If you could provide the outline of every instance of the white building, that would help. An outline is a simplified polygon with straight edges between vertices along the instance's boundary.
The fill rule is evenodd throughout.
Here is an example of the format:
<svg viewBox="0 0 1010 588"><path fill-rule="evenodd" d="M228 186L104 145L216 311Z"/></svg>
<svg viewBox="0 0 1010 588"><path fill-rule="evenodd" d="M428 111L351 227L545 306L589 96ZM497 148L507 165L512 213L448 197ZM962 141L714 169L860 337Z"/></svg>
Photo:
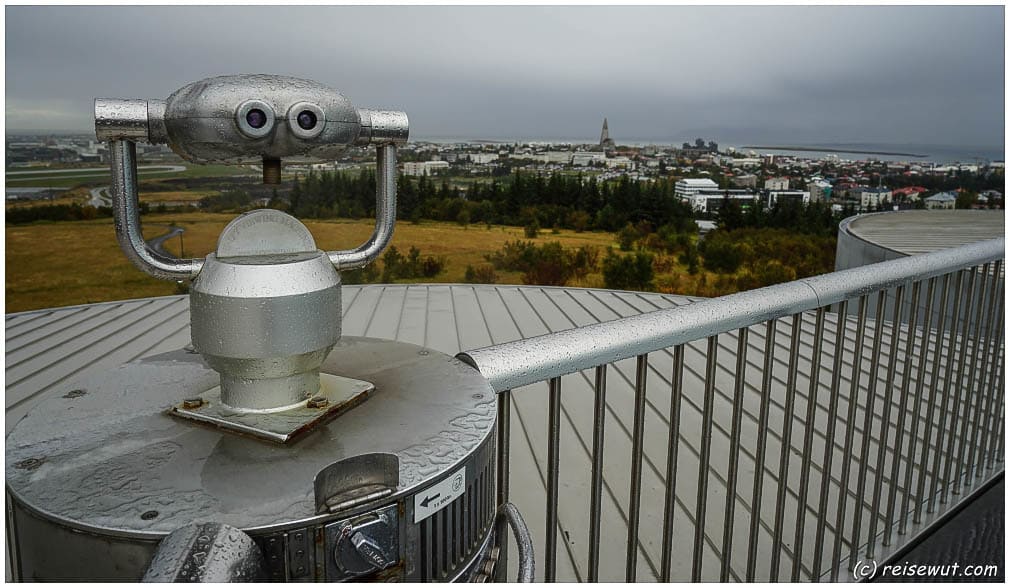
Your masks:
<svg viewBox="0 0 1010 588"><path fill-rule="evenodd" d="M566 151L548 151L546 154L546 163L553 163L568 164L572 162L573 153Z"/></svg>
<svg viewBox="0 0 1010 588"><path fill-rule="evenodd" d="M807 189L810 193L810 197L811 201L822 201L830 197L832 186L829 182L821 179L816 179L807 183Z"/></svg>
<svg viewBox="0 0 1010 588"><path fill-rule="evenodd" d="M789 188L789 179L784 177L778 177L776 178L771 178L765 181L764 186L765 190L777 190L775 191L788 190Z"/></svg>
<svg viewBox="0 0 1010 588"><path fill-rule="evenodd" d="M497 153L469 153L464 155L470 161L475 164L486 164L498 160L499 157Z"/></svg>
<svg viewBox="0 0 1010 588"><path fill-rule="evenodd" d="M571 163L574 166L587 166L592 165L595 163L603 161L605 157L603 153L593 152L576 152L572 154Z"/></svg>
<svg viewBox="0 0 1010 588"><path fill-rule="evenodd" d="M774 206L777 202L791 200L801 202L804 204L808 204L811 199L811 193L807 191L789 190L778 190L776 191L769 191L768 195L767 204L769 207Z"/></svg>
<svg viewBox="0 0 1010 588"><path fill-rule="evenodd" d="M957 196L951 192L941 192L924 199L925 204L927 209L933 210L936 209L955 209Z"/></svg>
<svg viewBox="0 0 1010 588"><path fill-rule="evenodd" d="M692 206L692 209L698 212L713 212L720 209L726 199L738 201L742 205L747 205L751 204L758 199L758 195L748 190L702 190L695 193L684 199L688 203Z"/></svg>
<svg viewBox="0 0 1010 588"><path fill-rule="evenodd" d="M613 158L608 158L605 160L607 168L619 168L632 170L635 166L634 162L627 157L615 157Z"/></svg>
<svg viewBox="0 0 1010 588"><path fill-rule="evenodd" d="M882 188L859 187L850 190L850 197L858 199L861 208L879 207L884 205L892 200L892 193L890 189Z"/></svg>
<svg viewBox="0 0 1010 588"><path fill-rule="evenodd" d="M705 178L701 179L684 179L678 180L675 184L675 196L680 199L687 200L692 196L703 190L718 190L718 184L710 179Z"/></svg>
<svg viewBox="0 0 1010 588"><path fill-rule="evenodd" d="M761 164L761 159L754 157L750 157L746 158L735 158L728 162L731 166L739 168L748 168L759 167Z"/></svg>
<svg viewBox="0 0 1010 588"><path fill-rule="evenodd" d="M449 163L446 161L427 161L425 162L405 162L403 165L403 174L410 176L429 176L438 170L445 170L449 168Z"/></svg>

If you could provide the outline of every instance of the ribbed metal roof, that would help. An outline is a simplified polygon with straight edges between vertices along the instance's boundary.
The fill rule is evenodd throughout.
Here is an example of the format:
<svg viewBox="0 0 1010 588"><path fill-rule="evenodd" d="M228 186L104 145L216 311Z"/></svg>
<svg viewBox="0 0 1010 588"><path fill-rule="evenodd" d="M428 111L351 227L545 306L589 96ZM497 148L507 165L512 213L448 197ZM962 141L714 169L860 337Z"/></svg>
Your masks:
<svg viewBox="0 0 1010 588"><path fill-rule="evenodd" d="M692 299L681 296L590 289L483 285L368 285L343 288L344 334L414 342L449 354L689 303ZM6 431L35 404L57 394L65 394L74 379L138 358L181 348L190 343L188 301L184 295L24 312L6 315ZM558 579L585 580L586 572L594 391L591 372L566 375L562 381L561 448ZM635 360L614 363L608 370L600 580L623 580L634 397ZM649 354L639 560L639 580L657 579L662 532L672 364L669 350ZM538 578L542 573L548 427L546 385L535 385L513 391L511 422L511 499L525 515L537 544ZM699 340L686 347L675 523L675 534L686 538L674 548L673 579L689 580L699 457L702 440L706 342ZM719 336L711 447L712 454L704 557L706 579L717 580L732 412L737 342L736 332ZM765 327L751 328L747 347L738 493L734 532L733 577L740 578L746 559L747 530L751 514L747 504L755 467ZM834 349L837 314L826 314L812 433L814 456L823 455L834 356L841 353L839 418L847 411L851 374L860 374L857 423L862 423L869 378L869 349L854 370L855 317L849 316L843 349ZM776 322L764 495L757 576L766 576L780 445L792 318L786 317ZM800 458L815 336L813 316L804 315L800 340L790 472L784 523L788 542L794 525ZM829 508L836 506L841 447L836 437L832 485L836 491ZM877 407L887 386L898 386L900 372L889 382L880 370ZM867 521L870 511L868 498L848 491L845 498L861 504ZM807 533L813 533L819 519L808 509ZM833 514L828 519L827 546L833 541ZM814 458L814 480L820 480L820 458ZM804 553L804 566L809 565L812 546ZM866 338L872 337L873 321L868 321ZM783 556L783 570L791 563Z"/></svg>
<svg viewBox="0 0 1010 588"><path fill-rule="evenodd" d="M911 210L868 215L856 218L847 225L850 233L862 239L907 255L916 255L1003 236L1005 232L1005 212L1001 210Z"/></svg>

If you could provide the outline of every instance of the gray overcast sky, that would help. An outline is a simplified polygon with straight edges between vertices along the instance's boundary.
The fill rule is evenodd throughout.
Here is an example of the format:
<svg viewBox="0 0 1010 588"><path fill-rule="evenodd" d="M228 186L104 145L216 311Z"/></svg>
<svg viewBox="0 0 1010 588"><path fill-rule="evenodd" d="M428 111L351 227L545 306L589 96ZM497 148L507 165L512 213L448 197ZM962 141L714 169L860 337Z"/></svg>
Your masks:
<svg viewBox="0 0 1010 588"><path fill-rule="evenodd" d="M230 6L208 7L10 7L6 8L6 121L8 129L89 129L93 97L164 98L183 84L205 77L233 73L276 73L316 79L342 91L359 107L403 109L411 116L411 137L524 138L596 138L604 115L615 138L680 142L701 136L726 142L859 142L999 146L1004 143L1004 7L663 7L424 7L274 7Z"/></svg>

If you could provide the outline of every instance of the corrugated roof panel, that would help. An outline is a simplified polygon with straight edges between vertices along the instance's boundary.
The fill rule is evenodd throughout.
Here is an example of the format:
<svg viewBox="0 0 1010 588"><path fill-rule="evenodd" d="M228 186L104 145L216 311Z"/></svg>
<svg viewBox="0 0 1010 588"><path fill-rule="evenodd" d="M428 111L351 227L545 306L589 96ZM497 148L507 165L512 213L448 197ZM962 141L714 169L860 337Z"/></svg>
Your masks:
<svg viewBox="0 0 1010 588"><path fill-rule="evenodd" d="M657 294L562 288L479 285L364 285L343 288L344 334L392 338L428 346L448 354L691 302L689 298ZM35 403L62 392L71 380L92 371L109 369L134 358L179 348L189 343L187 298L176 296L7 315L7 430ZM589 491L593 429L593 370L562 378L560 529L558 579L586 579ZM623 580L636 363L632 358L610 366L607 371L606 439L604 449L603 545L600 566L602 580ZM656 579L659 564L666 469L672 366L670 349L649 354L646 401L639 580ZM543 562L544 508L546 495L547 385L540 384L513 391L511 445L512 499L523 512L535 538L538 562ZM809 498L815 502L827 426L837 315L826 313L823 355L813 359L814 313L803 314L799 354L783 536L790 545L795 522L796 499L812 360L819 360L817 403L811 425L813 466ZM736 368L737 334L719 336L714 396L708 514L706 520L705 577L714 579L721 545L723 509ZM677 537L693 535L706 365L706 341L686 345L675 524ZM735 531L734 578L743 566L758 428L765 327L750 328L747 349ZM780 454L792 317L777 320L774 335L768 436L757 575L767 575ZM900 330L895 375L886 374L891 327L885 324L875 406L881 407L887 387L901 385L905 329ZM849 316L843 345L837 415L842 419L848 411L856 322ZM868 321L862 362L857 367L860 379L855 431L860 439L868 391L873 323ZM689 579L691 539L676 543L673 579ZM831 509L835 508L841 467L841 440L835 437ZM875 464L880 417L874 414L870 440L870 463ZM806 533L812 533L817 523L812 506L807 509ZM864 526L873 505L863 496ZM847 492L851 501L856 500L855 475ZM827 540L830 545L834 518L828 518ZM804 564L810 564L812 546L805 549ZM866 467L871 482L876 470ZM783 569L791 563L784 555Z"/></svg>

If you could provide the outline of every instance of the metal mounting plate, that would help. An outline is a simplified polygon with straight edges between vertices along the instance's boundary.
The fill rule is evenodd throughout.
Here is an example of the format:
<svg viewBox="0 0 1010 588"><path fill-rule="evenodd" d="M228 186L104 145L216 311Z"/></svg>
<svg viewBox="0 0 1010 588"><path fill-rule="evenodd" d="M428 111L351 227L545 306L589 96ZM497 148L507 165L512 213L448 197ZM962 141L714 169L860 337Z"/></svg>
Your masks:
<svg viewBox="0 0 1010 588"><path fill-rule="evenodd" d="M373 384L366 381L320 373L320 391L312 397L313 403L307 399L291 409L275 412L239 412L222 403L220 385L200 395L199 401L187 401L169 408L168 413L174 416L207 424L227 430L280 443L288 443L302 434L362 403L376 389ZM320 398L326 402L318 402Z"/></svg>

